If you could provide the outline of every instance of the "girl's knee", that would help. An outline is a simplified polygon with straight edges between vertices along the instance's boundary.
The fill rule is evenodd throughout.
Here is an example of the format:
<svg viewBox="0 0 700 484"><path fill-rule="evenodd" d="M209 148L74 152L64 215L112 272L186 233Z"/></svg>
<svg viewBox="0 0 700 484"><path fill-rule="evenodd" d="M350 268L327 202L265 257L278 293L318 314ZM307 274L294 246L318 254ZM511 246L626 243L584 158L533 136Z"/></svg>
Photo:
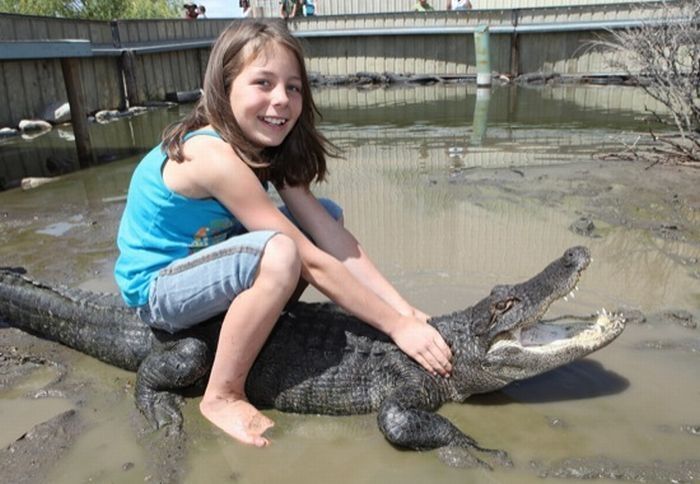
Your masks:
<svg viewBox="0 0 700 484"><path fill-rule="evenodd" d="M267 243L260 262L260 273L274 277L282 282L296 285L300 276L301 270L301 260L296 245L292 239L284 234L278 233L271 237Z"/></svg>

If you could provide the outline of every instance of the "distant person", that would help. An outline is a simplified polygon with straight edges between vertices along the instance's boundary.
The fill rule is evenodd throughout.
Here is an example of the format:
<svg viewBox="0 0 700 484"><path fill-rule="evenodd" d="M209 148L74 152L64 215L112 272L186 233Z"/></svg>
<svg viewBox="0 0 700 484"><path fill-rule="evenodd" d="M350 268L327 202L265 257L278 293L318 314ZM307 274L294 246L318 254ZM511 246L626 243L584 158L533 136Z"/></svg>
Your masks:
<svg viewBox="0 0 700 484"><path fill-rule="evenodd" d="M302 0L280 0L280 16L285 19L297 17L302 15Z"/></svg>
<svg viewBox="0 0 700 484"><path fill-rule="evenodd" d="M316 10L315 1L313 0L302 0L303 14L305 16L315 16L316 14Z"/></svg>
<svg viewBox="0 0 700 484"><path fill-rule="evenodd" d="M198 8L198 15L197 19L206 19L206 8L204 5L200 5Z"/></svg>
<svg viewBox="0 0 700 484"><path fill-rule="evenodd" d="M252 9L249 1L247 0L239 0L239 6L242 10L242 16L245 17L252 17Z"/></svg>
<svg viewBox="0 0 700 484"><path fill-rule="evenodd" d="M199 12L196 4L192 3L186 3L182 6L185 10L183 18L190 20L194 20L198 18Z"/></svg>
<svg viewBox="0 0 700 484"><path fill-rule="evenodd" d="M417 12L421 12L434 11L434 8L429 4L427 0L420 0L413 6L413 11Z"/></svg>
<svg viewBox="0 0 700 484"><path fill-rule="evenodd" d="M470 0L448 0L446 5L447 10L463 11L465 10L472 9L472 5Z"/></svg>

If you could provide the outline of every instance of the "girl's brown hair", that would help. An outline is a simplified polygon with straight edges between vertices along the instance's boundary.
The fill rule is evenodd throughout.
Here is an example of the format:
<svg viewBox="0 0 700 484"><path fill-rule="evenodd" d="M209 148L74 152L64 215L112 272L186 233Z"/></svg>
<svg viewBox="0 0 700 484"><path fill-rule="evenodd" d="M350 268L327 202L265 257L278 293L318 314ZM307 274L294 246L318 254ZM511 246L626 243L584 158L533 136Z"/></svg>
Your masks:
<svg viewBox="0 0 700 484"><path fill-rule="evenodd" d="M319 113L312 98L301 45L288 31L284 21L252 19L232 22L219 36L212 49L205 73L202 96L192 112L183 119L167 128L163 135L163 146L169 158L178 162L184 162L182 147L186 133L210 124L245 163L249 165L262 180L269 180L277 187L307 185L314 181L322 181L327 173L326 156L337 156L337 148L318 132L315 125L316 117ZM233 82L247 64L262 54L272 41L290 50L299 64L302 86L302 108L300 116L292 130L278 147L265 147L262 151L246 138L232 112L229 97Z"/></svg>

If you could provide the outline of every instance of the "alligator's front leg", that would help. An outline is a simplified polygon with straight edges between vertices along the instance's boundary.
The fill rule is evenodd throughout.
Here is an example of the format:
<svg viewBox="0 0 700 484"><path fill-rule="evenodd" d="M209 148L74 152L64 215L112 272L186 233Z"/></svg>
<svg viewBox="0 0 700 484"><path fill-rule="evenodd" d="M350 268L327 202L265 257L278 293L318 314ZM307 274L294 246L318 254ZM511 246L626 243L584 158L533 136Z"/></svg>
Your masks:
<svg viewBox="0 0 700 484"><path fill-rule="evenodd" d="M210 353L206 343L198 339L190 337L184 339L167 342L160 347L152 351L143 361L139 367L136 381L135 396L136 405L149 423L156 428L172 425L179 430L182 423L182 417L180 409L181 397L172 391L193 385L209 371L211 362Z"/></svg>
<svg viewBox="0 0 700 484"><path fill-rule="evenodd" d="M475 455L481 453L487 455L500 465L509 466L512 462L505 451L480 447L475 441L465 434L444 417L433 412L443 403L435 398L440 392L435 380L427 378L419 384L408 384L398 388L382 402L379 410L378 419L379 428L391 443L398 446L418 450L439 449L453 454L457 448L464 449L463 455L458 457L450 456L448 464L462 466L481 466L491 469L491 465Z"/></svg>

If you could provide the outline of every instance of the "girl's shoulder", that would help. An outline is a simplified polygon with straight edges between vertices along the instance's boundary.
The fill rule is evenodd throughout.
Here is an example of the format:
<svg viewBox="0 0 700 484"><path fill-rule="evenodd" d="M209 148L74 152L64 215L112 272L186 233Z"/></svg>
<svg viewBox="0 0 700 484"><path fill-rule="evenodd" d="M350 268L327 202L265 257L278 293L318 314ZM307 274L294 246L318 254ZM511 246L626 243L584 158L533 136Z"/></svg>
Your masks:
<svg viewBox="0 0 700 484"><path fill-rule="evenodd" d="M168 159L163 169L162 176L167 186L173 191L191 198L202 198L212 196L212 186L225 180L230 180L232 175L242 169L244 164L240 161L234 150L214 130L201 129L187 133L183 138L182 149L184 162L178 162Z"/></svg>
<svg viewBox="0 0 700 484"><path fill-rule="evenodd" d="M222 139L220 135L213 128L209 127L206 127L191 131L185 134L182 141L186 141L196 136L209 136L220 140Z"/></svg>

